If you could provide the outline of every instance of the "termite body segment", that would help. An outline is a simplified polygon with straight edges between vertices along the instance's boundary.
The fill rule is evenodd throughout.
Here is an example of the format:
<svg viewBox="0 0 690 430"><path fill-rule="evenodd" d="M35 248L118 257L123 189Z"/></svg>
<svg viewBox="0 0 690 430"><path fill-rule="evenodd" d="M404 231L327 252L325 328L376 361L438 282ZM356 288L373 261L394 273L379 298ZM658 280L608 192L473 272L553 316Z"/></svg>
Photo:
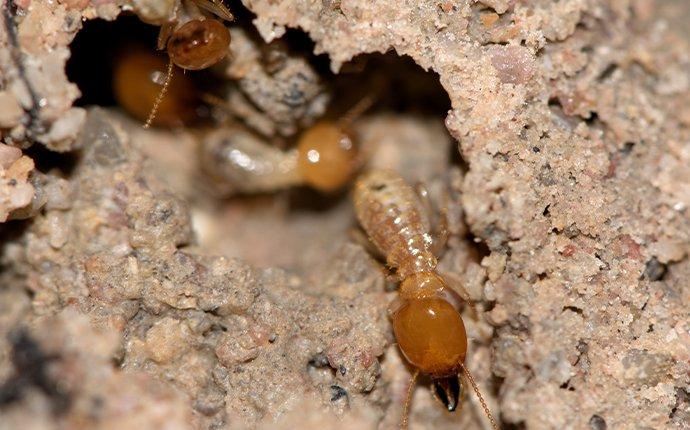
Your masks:
<svg viewBox="0 0 690 430"><path fill-rule="evenodd" d="M389 267L395 269L401 281L399 296L389 310L395 337L402 354L415 369L413 384L419 372L427 374L432 378L436 394L450 412L456 409L460 399L460 374L464 372L479 398L495 430L497 426L464 363L467 350L467 336L460 312L462 299L436 272L437 260L432 250L433 243L428 215L424 213L422 202L415 192L397 173L386 170L374 170L359 178L354 188L354 201L356 213L361 225L372 241L385 256ZM406 401L402 427L407 427L407 414L411 393L411 389Z"/></svg>
<svg viewBox="0 0 690 430"><path fill-rule="evenodd" d="M215 130L205 137L201 147L200 159L202 168L216 184L219 189L225 194L268 192L289 187L300 182L300 177L297 171L298 155L296 150L285 151L268 144L252 133L240 127L231 127Z"/></svg>
<svg viewBox="0 0 690 430"><path fill-rule="evenodd" d="M354 200L358 218L371 240L386 257L388 266L396 269L398 276L403 279L414 273L433 272L437 264L436 258L431 251L432 239L430 233L430 224L427 214L421 211L422 203L412 188L408 186L402 178L391 171L380 170L370 172L359 179L355 185Z"/></svg>
<svg viewBox="0 0 690 430"><path fill-rule="evenodd" d="M213 132L204 139L201 150L201 160L204 170L228 193L244 193L271 192L297 185L305 184L323 192L333 192L344 186L350 179L357 167L357 151L351 135L330 121L324 121L316 124L302 134L298 140L296 148L285 151L271 145L249 132L238 127L223 129Z"/></svg>

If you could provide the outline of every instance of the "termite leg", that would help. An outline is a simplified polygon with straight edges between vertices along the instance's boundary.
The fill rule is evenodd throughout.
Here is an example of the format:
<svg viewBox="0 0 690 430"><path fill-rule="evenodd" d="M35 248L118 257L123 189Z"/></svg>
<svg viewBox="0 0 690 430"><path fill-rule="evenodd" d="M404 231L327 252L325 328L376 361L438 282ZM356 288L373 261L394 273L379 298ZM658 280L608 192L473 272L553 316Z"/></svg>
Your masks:
<svg viewBox="0 0 690 430"><path fill-rule="evenodd" d="M440 259L443 255L446 248L447 243L449 234L448 225L448 212L445 207L441 212L440 220L439 220L438 224L432 233L432 237L433 241L432 245L431 250L436 257Z"/></svg>
<svg viewBox="0 0 690 430"><path fill-rule="evenodd" d="M433 241L431 248L432 253L439 259L442 257L447 243L449 232L448 226L447 193L444 192L444 199L443 206L440 210L435 210L428 188L420 182L415 185L415 192L419 197L428 220L433 227L430 233ZM434 220L436 213L440 213L438 220Z"/></svg>
<svg viewBox="0 0 690 430"><path fill-rule="evenodd" d="M479 313L477 309L476 303L472 300L469 293L457 276L449 272L442 271L437 269L438 274L444 279L449 287L459 294L461 298L465 301L470 308L472 312L472 317L476 322L479 318Z"/></svg>
<svg viewBox="0 0 690 430"><path fill-rule="evenodd" d="M354 228L349 230L348 234L349 234L351 240L364 248L367 253L381 263L386 264L386 257L384 253L379 250L376 246L361 229ZM390 270L386 270L386 282L393 284L398 284L404 280L397 272L393 272Z"/></svg>
<svg viewBox="0 0 690 430"><path fill-rule="evenodd" d="M423 209L427 219L431 220L434 210L432 202L431 203L430 193L427 187L421 182L417 182L414 186L414 190L423 206Z"/></svg>
<svg viewBox="0 0 690 430"><path fill-rule="evenodd" d="M193 0L196 5L201 8L227 21L233 21L234 17L232 13L223 5L222 1L218 0Z"/></svg>
<svg viewBox="0 0 690 430"><path fill-rule="evenodd" d="M168 40L171 36L173 32L174 28L173 24L169 23L164 23L160 28L157 40L157 50L165 50L166 46Z"/></svg>
<svg viewBox="0 0 690 430"><path fill-rule="evenodd" d="M381 262L385 263L386 257L361 229L357 228L352 228L347 232L351 240L364 248L367 253L372 256L377 260Z"/></svg>
<svg viewBox="0 0 690 430"><path fill-rule="evenodd" d="M398 272L391 272L389 271L386 276L386 278L387 282L391 283L400 284L403 280L403 279Z"/></svg>
<svg viewBox="0 0 690 430"><path fill-rule="evenodd" d="M446 247L450 232L449 225L449 217L448 212L449 203L451 199L449 193L448 184L444 182L440 198L440 207L437 211L439 214L438 220L435 224L432 234L433 241L432 250L439 260L447 248Z"/></svg>

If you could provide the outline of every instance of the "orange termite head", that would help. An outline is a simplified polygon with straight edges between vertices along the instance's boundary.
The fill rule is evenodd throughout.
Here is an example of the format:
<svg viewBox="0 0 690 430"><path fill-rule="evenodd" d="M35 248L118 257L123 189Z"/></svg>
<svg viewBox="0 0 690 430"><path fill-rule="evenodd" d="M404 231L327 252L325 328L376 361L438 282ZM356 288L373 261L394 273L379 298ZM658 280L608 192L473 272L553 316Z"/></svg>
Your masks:
<svg viewBox="0 0 690 430"><path fill-rule="evenodd" d="M465 327L459 311L459 306L462 300L453 290L446 285L442 278L432 272L421 272L407 277L402 283L400 289L400 300L391 312L394 334L399 347L408 362L421 372L431 376L438 397L450 411L454 410L459 402L460 388L458 377L465 359L467 348L467 339Z"/></svg>
<svg viewBox="0 0 690 430"><path fill-rule="evenodd" d="M167 51L173 63L184 69L191 70L199 70L207 68L223 59L228 54L231 37L228 28L216 19L208 18L191 20L175 30L167 42Z"/></svg>
<svg viewBox="0 0 690 430"><path fill-rule="evenodd" d="M220 21L210 18L205 19L196 19L189 21L174 31L167 40L167 50L170 60L167 70L165 82L152 106L144 127L149 128L155 119L170 85L173 75L173 64L187 70L201 70L216 64L228 54L230 42L230 32ZM159 38L160 47L165 42L168 33L162 29Z"/></svg>
<svg viewBox="0 0 690 430"><path fill-rule="evenodd" d="M362 161L360 155L359 146L351 129L352 122L374 104L374 97L368 96L362 99L353 106L337 121L325 120L318 122L302 133L298 141L298 168L303 181L310 186L322 192L334 192L344 187L352 178L361 166Z"/></svg>
<svg viewBox="0 0 690 430"><path fill-rule="evenodd" d="M358 167L358 150L352 134L335 122L329 121L321 121L308 129L300 136L297 147L299 155L298 168L305 183L323 192L332 192L341 188L349 182Z"/></svg>

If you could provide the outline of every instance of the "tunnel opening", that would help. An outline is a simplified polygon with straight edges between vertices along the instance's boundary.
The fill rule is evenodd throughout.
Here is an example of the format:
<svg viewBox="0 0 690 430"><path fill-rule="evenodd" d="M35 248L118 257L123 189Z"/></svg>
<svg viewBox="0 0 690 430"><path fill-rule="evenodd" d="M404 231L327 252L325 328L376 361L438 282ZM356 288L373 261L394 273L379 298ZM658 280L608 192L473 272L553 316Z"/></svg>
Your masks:
<svg viewBox="0 0 690 430"><path fill-rule="evenodd" d="M197 135L223 127L239 127L264 144L287 151L296 146L300 134L314 123L326 119L339 120L363 100L370 99L370 105L355 118L358 129L364 128L368 146L364 152L380 159L378 163L363 162L361 170L391 166L412 182L423 182L446 169L457 169L461 175L468 170L443 122L452 104L435 71L425 71L408 56L399 56L394 52L362 54L345 63L338 73L331 72L329 56L314 54L315 44L304 31L288 28L282 37L270 43L264 42L252 22L254 15L239 5L233 5L234 21L225 23L232 35L230 61L201 71L175 71L175 75L189 80L193 92L194 120L184 124L184 131ZM82 94L76 104L84 107L96 105L122 111L141 124L150 107L140 96L143 92L136 81L151 78L145 74L129 74L128 86L118 86L118 76L123 69L139 67L129 63L128 57L156 57L160 74L168 59L165 50L155 49L160 28L143 22L133 13L123 13L115 21L89 20L71 43L72 56L67 64L68 78L79 86ZM331 234L346 238L343 232L352 226L350 194L351 184L333 192L325 193L300 184L285 189L244 191L227 194L204 195L208 187L188 198L205 201L214 217L228 210L237 210L245 215L231 229L224 228L222 236L237 238L233 254L246 257L252 263L268 266L275 253L252 251L265 235L269 244L275 241L276 233L262 226L275 220L266 213L280 213L288 219L280 225L287 228L294 224L296 239L286 246L297 254L304 249L304 235ZM135 94L141 107L136 113L123 99L122 92ZM486 251L471 236L461 238L476 247L477 260L486 255ZM233 70L235 61L243 64L250 72ZM224 248L215 239L211 248L224 253ZM197 153L189 153L190 164L198 164ZM376 141L386 139L387 148L376 148ZM284 111L302 110L303 119ZM271 112L271 102L284 109ZM262 79L252 79L256 73L263 73ZM325 102L320 104L315 101L323 95ZM326 222L316 221L316 217L327 218ZM347 216L335 216L336 212L345 212ZM155 149L150 155L156 160L157 154ZM285 208L276 211L276 205Z"/></svg>
<svg viewBox="0 0 690 430"><path fill-rule="evenodd" d="M159 55L164 58L165 54L156 52L156 40L158 33L158 27L144 23L135 14L123 14L113 21L98 19L85 21L82 28L75 37L70 47L71 55L66 66L68 79L79 87L82 96L74 102L76 106L90 106L95 105L108 107L117 106L114 92L113 83L114 70L125 51L137 47L148 47L154 55Z"/></svg>

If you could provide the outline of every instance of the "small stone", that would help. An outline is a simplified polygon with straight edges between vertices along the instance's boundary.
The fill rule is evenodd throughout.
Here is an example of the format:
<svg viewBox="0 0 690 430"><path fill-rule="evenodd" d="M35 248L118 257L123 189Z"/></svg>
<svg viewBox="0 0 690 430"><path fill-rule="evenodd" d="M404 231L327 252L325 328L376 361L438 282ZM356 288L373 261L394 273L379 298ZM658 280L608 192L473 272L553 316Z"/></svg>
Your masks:
<svg viewBox="0 0 690 430"><path fill-rule="evenodd" d="M17 181L26 182L28 178L29 174L34 168L34 163L32 159L27 156L22 156L8 167L6 172L6 176Z"/></svg>
<svg viewBox="0 0 690 430"><path fill-rule="evenodd" d="M482 23L485 27L489 27L493 25L499 19L499 15L495 13L491 12L487 12L489 13L482 13L480 16Z"/></svg>
<svg viewBox="0 0 690 430"><path fill-rule="evenodd" d="M12 128L19 124L24 112L16 98L8 91L0 91L0 128Z"/></svg>
<svg viewBox="0 0 690 430"><path fill-rule="evenodd" d="M520 46L492 46L489 51L491 56L491 63L494 67L500 80L504 83L515 84L525 84L531 79L535 72L536 66L534 57L531 52L527 48Z"/></svg>
<svg viewBox="0 0 690 430"><path fill-rule="evenodd" d="M133 4L134 10L141 20L147 23L155 25L160 25L169 21L174 12L174 7L176 4L175 0L133 0Z"/></svg>
<svg viewBox="0 0 690 430"><path fill-rule="evenodd" d="M160 320L146 332L146 349L150 358L154 361L160 363L165 363L173 361L174 359L184 353L188 346L187 339L190 333L186 324L171 317L167 317Z"/></svg>
<svg viewBox="0 0 690 430"><path fill-rule="evenodd" d="M0 167L6 170L10 166L22 156L22 151L18 148L14 147L0 143Z"/></svg>

